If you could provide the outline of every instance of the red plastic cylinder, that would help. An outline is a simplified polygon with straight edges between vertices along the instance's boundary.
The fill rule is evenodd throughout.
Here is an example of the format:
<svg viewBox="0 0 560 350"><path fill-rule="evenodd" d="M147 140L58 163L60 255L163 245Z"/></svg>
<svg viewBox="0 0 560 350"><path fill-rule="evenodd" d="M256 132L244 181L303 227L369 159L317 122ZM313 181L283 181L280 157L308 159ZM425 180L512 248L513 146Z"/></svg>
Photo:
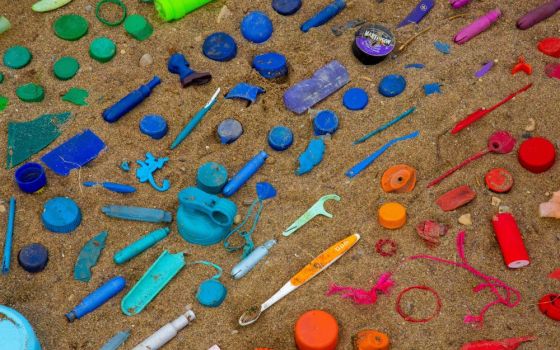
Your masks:
<svg viewBox="0 0 560 350"><path fill-rule="evenodd" d="M494 216L492 220L494 231L502 253L505 264L510 268L520 268L529 265L530 261L529 256L526 249L520 232L514 217L509 213L501 213Z"/></svg>

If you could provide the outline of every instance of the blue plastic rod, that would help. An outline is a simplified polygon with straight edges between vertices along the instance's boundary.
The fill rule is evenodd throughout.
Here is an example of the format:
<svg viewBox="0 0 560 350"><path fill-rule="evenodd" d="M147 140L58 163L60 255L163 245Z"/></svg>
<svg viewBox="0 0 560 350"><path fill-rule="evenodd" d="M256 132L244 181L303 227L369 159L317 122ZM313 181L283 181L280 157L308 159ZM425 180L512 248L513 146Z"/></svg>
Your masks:
<svg viewBox="0 0 560 350"><path fill-rule="evenodd" d="M370 138L376 135L390 127L414 112L416 109L416 107L413 107L403 113L387 123L376 129L365 135L357 140L353 142L354 145L362 143L366 141Z"/></svg>
<svg viewBox="0 0 560 350"><path fill-rule="evenodd" d="M12 247L13 241L13 231L15 219L15 215L16 205L15 197L12 196L10 199L10 204L8 220L6 230L6 234L4 248L2 268L2 273L7 274L10 269L10 264Z"/></svg>

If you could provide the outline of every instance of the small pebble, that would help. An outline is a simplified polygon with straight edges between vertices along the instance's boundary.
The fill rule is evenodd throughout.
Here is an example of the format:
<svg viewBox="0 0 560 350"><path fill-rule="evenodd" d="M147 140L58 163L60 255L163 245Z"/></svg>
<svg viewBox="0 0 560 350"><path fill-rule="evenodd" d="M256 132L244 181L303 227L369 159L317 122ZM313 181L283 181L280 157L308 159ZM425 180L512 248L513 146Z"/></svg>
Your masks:
<svg viewBox="0 0 560 350"><path fill-rule="evenodd" d="M123 48L120 52L121 54L125 54L126 52Z"/></svg>
<svg viewBox="0 0 560 350"><path fill-rule="evenodd" d="M270 164L274 164L275 162L275 158L273 157L269 157L266 159L266 163Z"/></svg>
<svg viewBox="0 0 560 350"><path fill-rule="evenodd" d="M508 206L502 205L500 205L499 208L499 213L502 213L511 212L511 210Z"/></svg>
<svg viewBox="0 0 560 350"><path fill-rule="evenodd" d="M225 4L221 9L219 13L216 21L219 23L224 19L229 17L233 14Z"/></svg>
<svg viewBox="0 0 560 350"><path fill-rule="evenodd" d="M146 67L152 64L153 63L153 59L151 55L147 53L140 58L140 59L139 63L140 67Z"/></svg>
<svg viewBox="0 0 560 350"><path fill-rule="evenodd" d="M91 12L93 10L93 6L88 4L88 5L85 6L85 11L87 12Z"/></svg>
<svg viewBox="0 0 560 350"><path fill-rule="evenodd" d="M6 207L4 205L0 205L0 213L2 213L6 212Z"/></svg>
<svg viewBox="0 0 560 350"><path fill-rule="evenodd" d="M491 202L493 206L499 206L501 204L502 200L500 198L492 196L494 197L491 198Z"/></svg>
<svg viewBox="0 0 560 350"><path fill-rule="evenodd" d="M458 220L459 223L466 226L470 226L472 225L472 221L471 214L463 214L465 215L461 215Z"/></svg>
<svg viewBox="0 0 560 350"><path fill-rule="evenodd" d="M533 118L529 118L529 124L525 127L525 131L526 131L530 132L535 130L536 124L535 120Z"/></svg>
<svg viewBox="0 0 560 350"><path fill-rule="evenodd" d="M237 214L234 218L234 224L236 224L236 225L240 223L242 219L241 217L242 216L238 214L238 216Z"/></svg>

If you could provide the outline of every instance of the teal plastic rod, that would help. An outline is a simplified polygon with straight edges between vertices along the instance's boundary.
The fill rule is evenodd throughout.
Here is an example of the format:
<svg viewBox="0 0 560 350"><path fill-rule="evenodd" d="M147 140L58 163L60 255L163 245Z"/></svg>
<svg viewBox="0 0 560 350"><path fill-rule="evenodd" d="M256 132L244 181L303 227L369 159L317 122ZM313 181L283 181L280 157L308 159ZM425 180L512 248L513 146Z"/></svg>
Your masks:
<svg viewBox="0 0 560 350"><path fill-rule="evenodd" d="M4 248L2 270L2 274L7 274L10 269L10 264L12 247L13 241L13 231L15 219L15 215L16 205L15 197L12 196L10 199L10 204L8 220L7 224L5 241Z"/></svg>
<svg viewBox="0 0 560 350"><path fill-rule="evenodd" d="M167 227L156 230L142 237L138 240L127 246L121 250L115 253L114 258L114 262L119 265L129 261L140 254L146 250L150 248L169 235L170 229Z"/></svg>

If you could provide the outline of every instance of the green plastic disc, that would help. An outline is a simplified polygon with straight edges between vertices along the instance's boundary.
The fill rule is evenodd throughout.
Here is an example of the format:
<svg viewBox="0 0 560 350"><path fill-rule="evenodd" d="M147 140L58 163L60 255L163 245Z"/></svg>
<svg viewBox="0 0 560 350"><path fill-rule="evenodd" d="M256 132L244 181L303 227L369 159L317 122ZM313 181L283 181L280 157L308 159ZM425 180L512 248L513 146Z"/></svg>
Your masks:
<svg viewBox="0 0 560 350"><path fill-rule="evenodd" d="M42 86L33 83L29 83L16 88L16 94L22 101L27 102L41 102L44 98L44 90Z"/></svg>
<svg viewBox="0 0 560 350"><path fill-rule="evenodd" d="M68 80L75 76L78 71L80 66L77 60L73 57L65 56L56 61L53 67L53 72L56 77L61 80Z"/></svg>
<svg viewBox="0 0 560 350"><path fill-rule="evenodd" d="M87 34L89 25L87 21L81 16L74 14L67 14L59 17L54 23L53 28L57 36L62 39L72 41L78 40L86 34Z"/></svg>
<svg viewBox="0 0 560 350"><path fill-rule="evenodd" d="M89 51L91 57L100 62L103 63L110 61L114 57L116 53L116 47L115 43L111 40L105 37L98 37L92 41Z"/></svg>
<svg viewBox="0 0 560 350"><path fill-rule="evenodd" d="M20 46L13 46L4 53L3 60L4 65L10 68L16 69L20 69L28 65L32 58L31 52L26 47Z"/></svg>
<svg viewBox="0 0 560 350"><path fill-rule="evenodd" d="M127 17L124 23L124 27L127 33L137 40L142 41L147 39L153 34L153 29L152 25L148 22L146 18L138 14L135 14Z"/></svg>

